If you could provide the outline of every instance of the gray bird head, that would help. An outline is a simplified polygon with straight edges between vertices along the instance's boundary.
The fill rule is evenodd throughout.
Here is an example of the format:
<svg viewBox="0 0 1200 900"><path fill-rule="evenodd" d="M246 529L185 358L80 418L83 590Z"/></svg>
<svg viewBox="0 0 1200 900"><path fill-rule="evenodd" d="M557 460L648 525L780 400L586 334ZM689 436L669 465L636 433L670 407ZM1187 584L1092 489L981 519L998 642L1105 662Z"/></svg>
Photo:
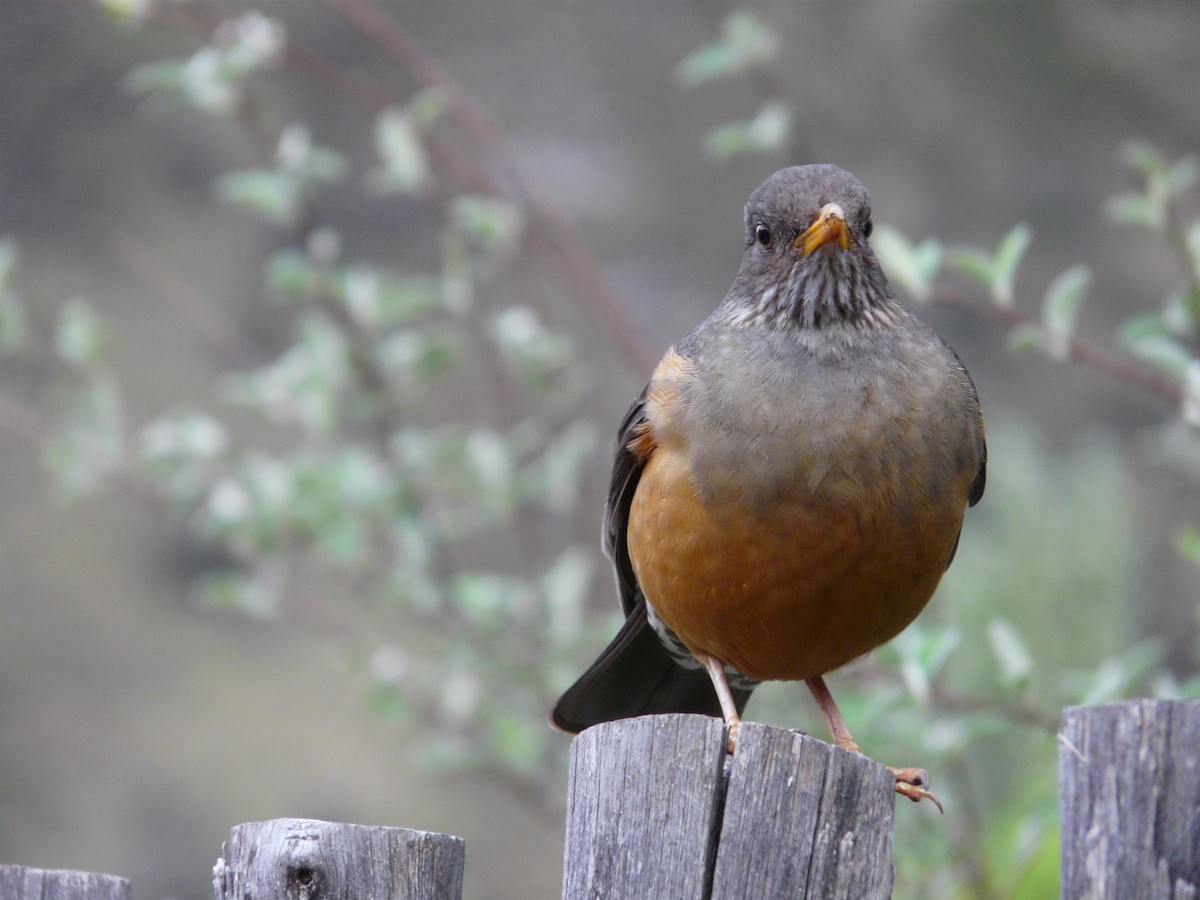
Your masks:
<svg viewBox="0 0 1200 900"><path fill-rule="evenodd" d="M772 174L751 195L745 209L746 247L739 273L724 305L726 315L733 324L755 323L777 328L819 328L837 325L876 327L894 320L898 304L867 242L872 230L870 194L855 176L831 164L789 167Z"/></svg>

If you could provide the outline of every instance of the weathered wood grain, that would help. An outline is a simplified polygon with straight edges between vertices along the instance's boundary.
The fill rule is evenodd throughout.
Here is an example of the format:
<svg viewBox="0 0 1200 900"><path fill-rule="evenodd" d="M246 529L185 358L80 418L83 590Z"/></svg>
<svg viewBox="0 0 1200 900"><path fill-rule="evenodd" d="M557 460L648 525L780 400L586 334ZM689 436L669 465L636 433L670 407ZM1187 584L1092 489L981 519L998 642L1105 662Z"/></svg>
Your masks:
<svg viewBox="0 0 1200 900"><path fill-rule="evenodd" d="M712 892L712 900L737 900L748 897L829 898L890 898L894 874L891 859L895 800L894 777L884 766L865 757L839 749L811 737L747 722L742 725L727 789Z"/></svg>
<svg viewBox="0 0 1200 900"><path fill-rule="evenodd" d="M572 743L565 854L564 898L604 898L608 900L663 898L690 900L706 897L717 830L726 737L723 723L710 717L691 715L641 717L607 723L585 730Z"/></svg>
<svg viewBox="0 0 1200 900"><path fill-rule="evenodd" d="M1177 701L1134 701L1111 706L1081 707L1066 709L1059 742L1060 810L1062 825L1062 893L1064 898L1174 898L1200 898L1200 700Z"/></svg>
<svg viewBox="0 0 1200 900"><path fill-rule="evenodd" d="M131 888L129 880L115 876L85 872L61 870L46 870L14 865L0 865L0 897L4 900L130 900Z"/></svg>
<svg viewBox="0 0 1200 900"><path fill-rule="evenodd" d="M805 736L744 722L725 788L725 729L719 721L705 716L645 716L597 726L576 737L572 752L563 898L700 898L797 897L873 898L890 896L893 875L891 859L895 779L882 765Z"/></svg>
<svg viewBox="0 0 1200 900"><path fill-rule="evenodd" d="M265 900L269 898L292 898L308 900L456 900L461 897L464 859L464 841L454 836L392 827L374 827L297 819L279 819L235 826L213 874L217 900Z"/></svg>

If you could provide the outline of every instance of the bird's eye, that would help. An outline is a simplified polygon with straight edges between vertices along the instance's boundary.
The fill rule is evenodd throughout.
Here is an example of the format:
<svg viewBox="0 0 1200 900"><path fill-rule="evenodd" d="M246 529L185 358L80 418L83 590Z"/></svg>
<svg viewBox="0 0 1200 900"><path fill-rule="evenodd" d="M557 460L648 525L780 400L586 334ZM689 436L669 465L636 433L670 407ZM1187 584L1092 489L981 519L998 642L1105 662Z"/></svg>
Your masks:
<svg viewBox="0 0 1200 900"><path fill-rule="evenodd" d="M759 244L765 247L769 247L772 241L770 229L762 223L756 225L755 230L755 238Z"/></svg>
<svg viewBox="0 0 1200 900"><path fill-rule="evenodd" d="M873 230L873 223L871 218L868 218L863 227L863 238L866 239L870 238Z"/></svg>

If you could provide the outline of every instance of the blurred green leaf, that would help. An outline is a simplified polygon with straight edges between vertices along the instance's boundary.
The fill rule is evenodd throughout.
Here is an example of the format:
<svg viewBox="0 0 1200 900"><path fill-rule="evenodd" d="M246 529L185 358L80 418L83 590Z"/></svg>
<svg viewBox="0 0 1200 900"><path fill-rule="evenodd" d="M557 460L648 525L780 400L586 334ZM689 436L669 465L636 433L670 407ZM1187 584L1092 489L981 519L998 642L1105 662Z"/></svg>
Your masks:
<svg viewBox="0 0 1200 900"><path fill-rule="evenodd" d="M203 503L193 524L202 536L249 554L270 555L278 551L282 535L286 532L286 523L290 507L292 491L290 473L281 464L250 460L243 464L243 469L217 479L209 484Z"/></svg>
<svg viewBox="0 0 1200 900"><path fill-rule="evenodd" d="M738 74L750 68L770 63L778 55L779 43L777 36L753 13L746 11L732 11L722 21L721 34L717 40L694 51L677 64L674 75L683 86L691 88L709 81Z"/></svg>
<svg viewBox="0 0 1200 900"><path fill-rule="evenodd" d="M380 113L376 119L375 142L381 165L369 174L369 184L381 193L397 193L413 194L422 191L428 184L432 176L426 157L419 125L407 109L393 107Z"/></svg>
<svg viewBox="0 0 1200 900"><path fill-rule="evenodd" d="M950 248L948 259L949 264L964 274L990 288L993 278L993 261L991 255L980 249L971 247Z"/></svg>
<svg viewBox="0 0 1200 900"><path fill-rule="evenodd" d="M271 364L254 372L227 377L225 384L225 395L231 402L257 409L270 420L301 425L312 431L327 431L347 413L344 395L350 381L348 352L344 337L338 329L319 315L310 315L301 320L299 340Z"/></svg>
<svg viewBox="0 0 1200 900"><path fill-rule="evenodd" d="M511 514L514 507L514 493L515 461L505 439L499 434L489 428L476 428L469 431L464 444L464 462L469 468L476 483L475 493L477 498L491 515L501 517Z"/></svg>
<svg viewBox="0 0 1200 900"><path fill-rule="evenodd" d="M529 717L508 712L501 707L489 716L490 746L493 753L509 770L530 775L540 775L544 769L544 762L548 742L552 733L543 723Z"/></svg>
<svg viewBox="0 0 1200 900"><path fill-rule="evenodd" d="M582 468L595 452L597 441L594 425L589 421L579 420L569 424L561 433L547 444L542 452L532 459L522 472L521 489L523 497L559 513L566 514L573 508L578 499L578 487Z"/></svg>
<svg viewBox="0 0 1200 900"><path fill-rule="evenodd" d="M554 377L565 370L574 358L574 344L565 336L546 328L536 311L528 307L518 305L507 308L492 319L491 335L506 361L527 388L540 393L548 390Z"/></svg>
<svg viewBox="0 0 1200 900"><path fill-rule="evenodd" d="M1148 312L1129 317L1122 325L1118 333L1119 343L1126 348L1140 340L1150 337L1164 337L1167 333L1163 317L1159 312Z"/></svg>
<svg viewBox="0 0 1200 900"><path fill-rule="evenodd" d="M1196 159L1192 157L1183 157L1170 166L1164 177L1168 193L1173 197L1181 196L1194 187L1200 174Z"/></svg>
<svg viewBox="0 0 1200 900"><path fill-rule="evenodd" d="M109 16L116 20L123 21L136 21L144 19L157 5L156 0L96 0Z"/></svg>
<svg viewBox="0 0 1200 900"><path fill-rule="evenodd" d="M157 93L177 96L198 110L213 115L230 115L241 103L245 79L254 71L274 65L279 59L286 42L286 33L280 23L254 10L219 24L215 31L213 43L200 48L187 60L169 60L142 65L132 70L125 79L126 88L137 93Z"/></svg>
<svg viewBox="0 0 1200 900"><path fill-rule="evenodd" d="M346 268L337 285L338 292L350 313L359 324L376 331L385 331L415 322L428 313L442 307L440 284L436 278L425 276L401 276L373 267L353 265Z"/></svg>
<svg viewBox="0 0 1200 900"><path fill-rule="evenodd" d="M563 645L574 639L583 628L588 594L594 568L593 557L589 551L577 545L567 547L543 574L540 580L540 587L545 599L547 614L547 633L554 642Z"/></svg>
<svg viewBox="0 0 1200 900"><path fill-rule="evenodd" d="M1183 379L1192 360L1191 354L1185 346L1175 339L1164 334L1144 333L1127 340L1125 344L1127 350L1136 357L1167 374Z"/></svg>
<svg viewBox="0 0 1200 900"><path fill-rule="evenodd" d="M451 95L443 88L435 86L420 89L412 95L407 105L407 109L415 124L422 129L428 129L444 116L450 108L453 101Z"/></svg>
<svg viewBox="0 0 1200 900"><path fill-rule="evenodd" d="M57 493L64 499L70 500L98 489L109 475L118 470L125 460L125 432L121 398L116 383L103 375L92 375L83 383L73 387L66 393L65 406L59 417L57 432L43 445L43 460L55 476Z"/></svg>
<svg viewBox="0 0 1200 900"><path fill-rule="evenodd" d="M1161 152L1151 145L1142 141L1126 141L1121 148L1121 156L1128 165L1147 177L1165 175L1168 169L1168 165Z"/></svg>
<svg viewBox="0 0 1200 900"><path fill-rule="evenodd" d="M1091 672L1081 674L1076 680L1082 683L1078 705L1088 706L1114 702L1123 698L1138 685L1142 683L1162 659L1162 648L1159 642L1152 640L1143 640L1118 653L1101 660Z"/></svg>
<svg viewBox="0 0 1200 900"><path fill-rule="evenodd" d="M365 566L373 546L374 523L390 512L391 486L390 472L374 454L361 447L350 445L297 453L290 461L292 482L291 500L287 510L298 536L310 542L324 560L338 570Z"/></svg>
<svg viewBox="0 0 1200 900"><path fill-rule="evenodd" d="M933 280L939 271L943 257L943 246L937 241L929 238L915 246L899 231L886 225L880 225L876 229L872 239L872 246L889 277L903 287L915 300L923 302L928 300Z"/></svg>
<svg viewBox="0 0 1200 900"><path fill-rule="evenodd" d="M457 773L485 762L466 737L445 732L430 731L413 749L413 760L424 770L436 775L443 775Z"/></svg>
<svg viewBox="0 0 1200 900"><path fill-rule="evenodd" d="M454 335L428 328L422 329L397 329L381 340L377 351L379 360L392 377L410 393L418 392L430 381L451 368L461 356L461 345Z"/></svg>
<svg viewBox="0 0 1200 900"><path fill-rule="evenodd" d="M282 226L294 225L298 218L301 206L301 195L299 185L293 177L283 172L260 169L247 171L225 173L217 181L217 192L221 199L229 203L242 206L260 215L269 221Z"/></svg>
<svg viewBox="0 0 1200 900"><path fill-rule="evenodd" d="M0 238L0 290L12 290L12 274L17 268L17 242L7 238Z"/></svg>
<svg viewBox="0 0 1200 900"><path fill-rule="evenodd" d="M133 94L151 94L160 93L183 96L186 92L185 81L186 62L181 60L165 60L138 65L130 70L123 80L124 87Z"/></svg>
<svg viewBox="0 0 1200 900"><path fill-rule="evenodd" d="M887 649L898 656L900 672L909 691L920 703L925 704L929 701L931 683L940 673L948 661L951 654L960 642L961 636L955 628L929 628L919 624L913 624L892 641Z"/></svg>
<svg viewBox="0 0 1200 900"><path fill-rule="evenodd" d="M506 256L511 254L519 244L522 231L522 217L518 209L510 203L501 199L469 195L454 198L450 208L451 220L454 227L469 240L472 245L492 255Z"/></svg>
<svg viewBox="0 0 1200 900"><path fill-rule="evenodd" d="M1180 555L1196 566L1200 567L1200 529L1193 525L1187 525L1179 530L1176 536L1175 543L1176 548Z"/></svg>
<svg viewBox="0 0 1200 900"><path fill-rule="evenodd" d="M27 346L29 333L28 325L23 306L15 292L0 290L0 357L11 355Z"/></svg>
<svg viewBox="0 0 1200 900"><path fill-rule="evenodd" d="M1033 238L1032 228L1021 222L1002 238L994 255L973 247L953 248L948 255L950 265L988 287L993 301L1000 306L1011 306L1014 298L1014 284L1020 262Z"/></svg>
<svg viewBox="0 0 1200 900"><path fill-rule="evenodd" d="M988 625L987 635L994 656L1000 665L1002 679L1006 685L1020 685L1027 681L1034 665L1033 659L1027 646L1012 623L1002 618L995 618Z"/></svg>
<svg viewBox="0 0 1200 900"><path fill-rule="evenodd" d="M388 725L394 727L409 726L414 716L412 704L397 684L376 681L369 686L365 699L368 710Z"/></svg>
<svg viewBox="0 0 1200 900"><path fill-rule="evenodd" d="M87 368L101 361L109 344L108 332L88 300L77 296L59 306L55 340L56 351L63 360L79 368Z"/></svg>
<svg viewBox="0 0 1200 900"><path fill-rule="evenodd" d="M299 124L291 124L281 132L277 147L277 155L280 171L289 174L301 182L316 182L335 184L343 180L349 167L345 159L338 151L315 144L307 127Z"/></svg>
<svg viewBox="0 0 1200 900"><path fill-rule="evenodd" d="M200 577L194 584L194 590L201 601L211 607L235 610L243 614L262 619L275 617L278 613L281 599L282 582L279 570L272 566L264 566L251 574L227 571L211 573Z"/></svg>
<svg viewBox="0 0 1200 900"><path fill-rule="evenodd" d="M1164 331L1179 338L1190 339L1200 334L1200 288L1189 287L1179 291L1171 292L1165 300L1163 308L1159 315Z"/></svg>
<svg viewBox="0 0 1200 900"><path fill-rule="evenodd" d="M219 25L214 33L214 43L222 53L222 70L227 78L239 80L255 70L271 67L278 63L286 44L286 30L279 19L269 17L258 11L252 9L237 17L229 19Z"/></svg>
<svg viewBox="0 0 1200 900"><path fill-rule="evenodd" d="M147 424L138 435L138 447L141 460L147 472L166 492L169 497L177 502L189 503L201 496L207 483L211 465L227 451L230 445L230 439L224 426L219 420L204 415L192 413L157 419Z"/></svg>
<svg viewBox="0 0 1200 900"><path fill-rule="evenodd" d="M1189 362L1184 372L1183 383L1183 400L1180 411L1182 422L1190 429L1200 429L1200 359L1193 358Z"/></svg>
<svg viewBox="0 0 1200 900"><path fill-rule="evenodd" d="M282 295L293 299L311 296L318 292L323 283L323 269L312 261L309 256L293 248L284 248L270 257L266 264L266 280L271 289Z"/></svg>
<svg viewBox="0 0 1200 900"><path fill-rule="evenodd" d="M1166 219L1165 207L1157 198L1143 193L1126 193L1109 198L1104 205L1106 215L1114 224L1136 226L1158 231L1164 227Z"/></svg>
<svg viewBox="0 0 1200 900"><path fill-rule="evenodd" d="M494 630L513 620L514 615L529 614L534 607L532 591L529 585L521 580L490 573L464 573L455 578L452 593L457 608L474 626Z"/></svg>
<svg viewBox="0 0 1200 900"><path fill-rule="evenodd" d="M8 236L0 238L0 290L11 290L10 282L17 262L17 250L16 243Z"/></svg>
<svg viewBox="0 0 1200 900"><path fill-rule="evenodd" d="M0 238L0 358L20 350L26 346L29 334L28 324L23 303L11 284L17 257L16 245L10 238Z"/></svg>
<svg viewBox="0 0 1200 900"><path fill-rule="evenodd" d="M1078 265L1063 271L1049 285L1045 294L1043 310L1043 323L1049 342L1049 350L1056 358L1065 359L1085 293L1090 283L1091 274L1086 266Z"/></svg>
<svg viewBox="0 0 1200 900"><path fill-rule="evenodd" d="M1033 239L1032 229L1027 225L1022 223L1015 226L1000 242L994 259L990 286L994 301L1000 306L1011 306L1014 298L1013 292L1016 274L1020 262Z"/></svg>
<svg viewBox="0 0 1200 900"><path fill-rule="evenodd" d="M704 146L707 153L717 159L726 159L749 152L771 151L780 149L789 137L791 126L791 111L787 104L777 101L767 101L753 119L745 122L727 123L712 130L704 137Z"/></svg>
<svg viewBox="0 0 1200 900"><path fill-rule="evenodd" d="M1045 350L1047 345L1045 332L1040 326L1022 323L1014 326L1009 330L1006 341L1008 349L1013 352L1027 352L1033 350Z"/></svg>

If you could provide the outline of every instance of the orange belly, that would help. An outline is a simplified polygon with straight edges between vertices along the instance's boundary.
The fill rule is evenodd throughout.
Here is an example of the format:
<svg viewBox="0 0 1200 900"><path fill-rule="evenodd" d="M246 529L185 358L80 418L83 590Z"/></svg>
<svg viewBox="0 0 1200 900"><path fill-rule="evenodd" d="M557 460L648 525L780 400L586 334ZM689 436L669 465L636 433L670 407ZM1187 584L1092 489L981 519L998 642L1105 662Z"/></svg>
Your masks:
<svg viewBox="0 0 1200 900"><path fill-rule="evenodd" d="M859 491L785 495L768 504L701 503L683 458L660 446L647 462L630 509L628 540L631 559L643 591L658 615L692 651L711 655L746 675L763 680L803 680L835 669L895 636L916 617L932 595L950 558L962 521L968 485L965 481L938 501L893 490L885 503Z"/></svg>

